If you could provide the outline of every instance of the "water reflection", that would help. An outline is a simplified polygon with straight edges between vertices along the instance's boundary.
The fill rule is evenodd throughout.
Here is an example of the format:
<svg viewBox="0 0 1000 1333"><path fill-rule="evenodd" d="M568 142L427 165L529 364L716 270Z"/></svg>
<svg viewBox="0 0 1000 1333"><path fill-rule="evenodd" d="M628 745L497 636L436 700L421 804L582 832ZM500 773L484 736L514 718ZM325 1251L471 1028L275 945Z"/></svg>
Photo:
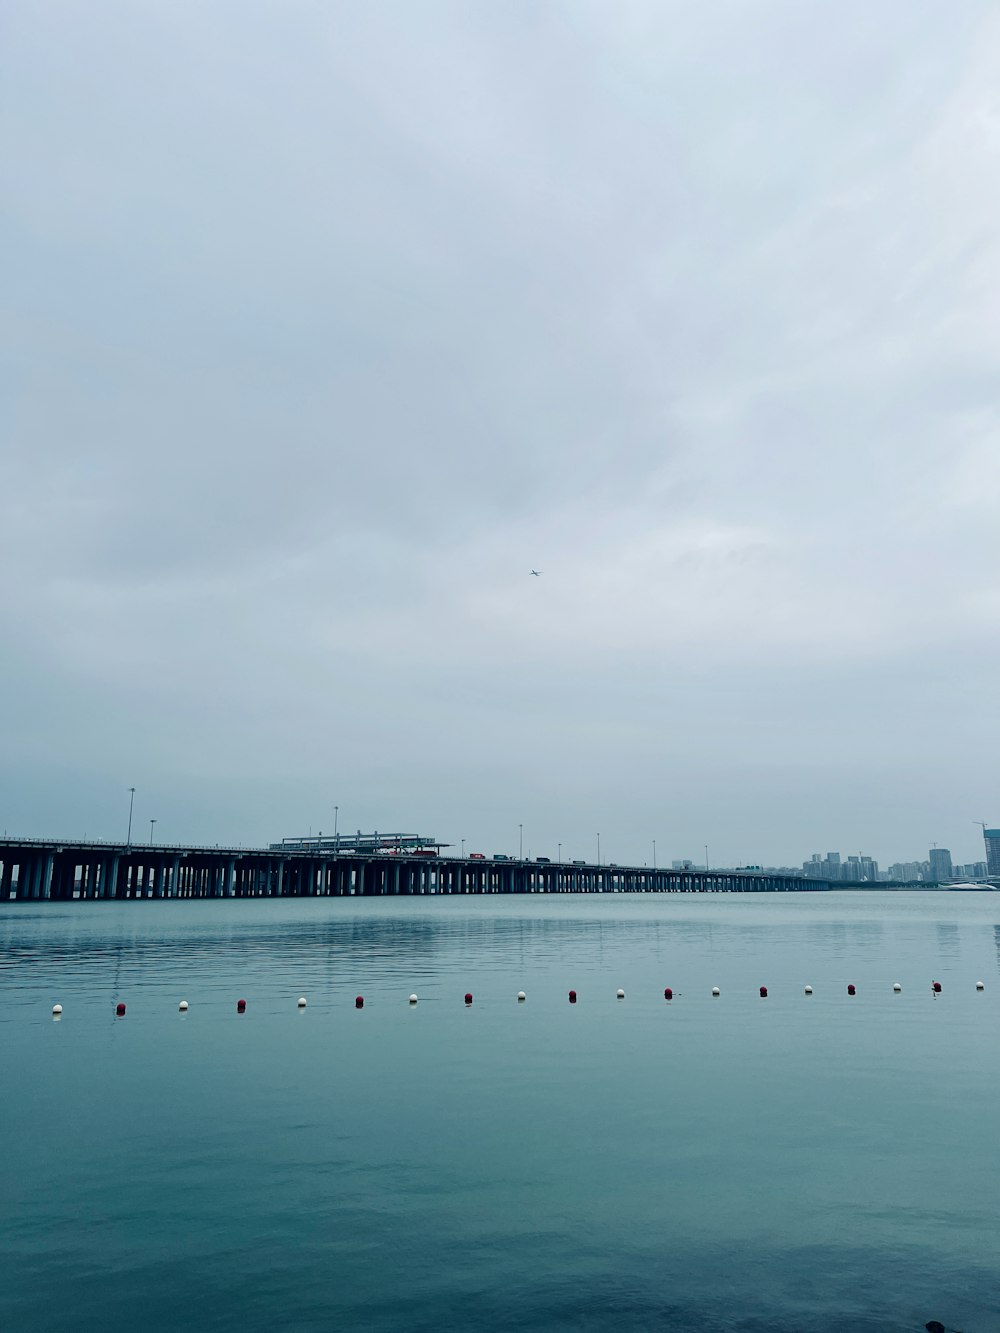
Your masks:
<svg viewBox="0 0 1000 1333"><path fill-rule="evenodd" d="M943 958L956 959L960 956L960 935L958 925L953 922L939 922L936 926L937 941L940 954Z"/></svg>
<svg viewBox="0 0 1000 1333"><path fill-rule="evenodd" d="M746 985L816 982L825 977L856 981L864 974L898 973L902 961L922 958L927 978L964 967L963 945L976 953L976 926L992 935L992 954L1000 968L1000 932L981 896L939 895L947 901L928 904L929 895L852 895L833 905L830 894L721 900L717 898L507 899L86 904L0 911L0 982L15 1002L55 988L85 997L137 986L183 986L189 977L208 991L255 983L273 995L290 986L413 985L456 976L510 978L543 978L573 984L569 977L614 976L616 985L631 977L643 984Z"/></svg>

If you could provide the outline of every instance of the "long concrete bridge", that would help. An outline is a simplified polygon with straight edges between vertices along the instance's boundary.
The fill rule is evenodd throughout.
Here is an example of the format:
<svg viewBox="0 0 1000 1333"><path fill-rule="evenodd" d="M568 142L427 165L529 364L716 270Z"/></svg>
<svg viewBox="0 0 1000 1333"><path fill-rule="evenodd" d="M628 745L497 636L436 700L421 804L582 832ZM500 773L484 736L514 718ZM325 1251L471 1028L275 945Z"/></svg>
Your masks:
<svg viewBox="0 0 1000 1333"><path fill-rule="evenodd" d="M0 904L13 902L249 898L594 893L826 891L843 884L758 871L686 870L509 859L485 859L386 853L362 855L328 850L183 846L0 838Z"/></svg>

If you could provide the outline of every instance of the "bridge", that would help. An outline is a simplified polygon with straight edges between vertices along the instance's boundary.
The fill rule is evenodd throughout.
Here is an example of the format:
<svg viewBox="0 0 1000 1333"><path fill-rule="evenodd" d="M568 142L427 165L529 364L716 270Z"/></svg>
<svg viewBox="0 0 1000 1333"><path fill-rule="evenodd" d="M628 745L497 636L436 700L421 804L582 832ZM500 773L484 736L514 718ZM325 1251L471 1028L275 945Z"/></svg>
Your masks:
<svg viewBox="0 0 1000 1333"><path fill-rule="evenodd" d="M455 895L712 892L717 893L812 892L848 887L841 883L757 871L673 869L535 860L461 857L402 851L358 853L305 845L255 848L2 838L0 842L0 905L12 902L316 897L451 896Z"/></svg>

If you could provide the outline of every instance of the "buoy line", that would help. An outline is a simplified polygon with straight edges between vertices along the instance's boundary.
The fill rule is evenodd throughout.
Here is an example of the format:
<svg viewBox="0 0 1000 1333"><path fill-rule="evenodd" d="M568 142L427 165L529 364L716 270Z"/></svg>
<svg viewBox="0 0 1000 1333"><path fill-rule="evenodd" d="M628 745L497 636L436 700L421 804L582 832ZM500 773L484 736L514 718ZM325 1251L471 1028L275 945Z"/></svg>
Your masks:
<svg viewBox="0 0 1000 1333"><path fill-rule="evenodd" d="M943 995L943 983L933 979L930 983L930 993L935 998ZM125 1001L119 1000L114 1003L115 1016L119 1018L126 1016L127 1008ZM662 992L663 1000L670 1001L681 994L668 985ZM56 1002L51 1006L51 1016L55 1019L61 1018L64 1012L62 1003ZM244 997L236 1000L236 1012L241 1015L247 1012L248 1002ZM845 984L848 997L858 997L858 987L854 982ZM185 1014L190 1010L188 999L181 999L177 1006L180 1013ZM307 996L299 996L295 1005L300 1012L308 1005ZM768 985L759 985L758 992L759 998L768 998L770 993ZM365 1007L365 997L360 994L355 997L354 1007L359 1010ZM466 991L463 998L466 1007L472 1007L474 998L472 991ZM576 989L569 989L568 1000L570 1004L578 1003L578 993ZM619 1001L626 999L626 990L619 986L615 991L615 998ZM987 989L984 981L976 979L974 986L975 992L983 992ZM897 981L892 983L891 992L897 995L903 992L902 984ZM806 984L803 989L804 996L814 996L814 985ZM409 1006L417 1006L419 997L415 992L408 996ZM526 991L521 990L516 993L516 999L519 1004L527 1000ZM721 987L713 986L710 991L711 998L721 997Z"/></svg>

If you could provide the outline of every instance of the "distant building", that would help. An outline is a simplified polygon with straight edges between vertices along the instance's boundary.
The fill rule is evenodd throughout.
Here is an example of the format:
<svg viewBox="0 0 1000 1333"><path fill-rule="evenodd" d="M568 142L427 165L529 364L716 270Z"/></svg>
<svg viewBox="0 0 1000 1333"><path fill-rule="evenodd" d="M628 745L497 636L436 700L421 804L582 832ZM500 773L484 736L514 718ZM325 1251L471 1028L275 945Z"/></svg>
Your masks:
<svg viewBox="0 0 1000 1333"><path fill-rule="evenodd" d="M674 870L686 871L691 870L694 868L692 860L685 859L681 860L673 860L670 867Z"/></svg>
<svg viewBox="0 0 1000 1333"><path fill-rule="evenodd" d="M889 869L889 877L896 882L918 882L924 878L924 863L910 862L906 863L894 863Z"/></svg>
<svg viewBox="0 0 1000 1333"><path fill-rule="evenodd" d="M932 882L942 882L952 879L954 874L950 850L945 848L934 848L929 852L930 878Z"/></svg>
<svg viewBox="0 0 1000 1333"><path fill-rule="evenodd" d="M981 861L960 865L954 865L953 870L955 878L969 881L984 880L987 876L986 862Z"/></svg>
<svg viewBox="0 0 1000 1333"><path fill-rule="evenodd" d="M853 882L873 881L878 879L878 865L871 857L859 854L848 856L846 864L843 868L842 877L846 880Z"/></svg>
<svg viewBox="0 0 1000 1333"><path fill-rule="evenodd" d="M850 856L845 863L839 852L828 852L824 858L815 852L808 861L803 862L800 874L808 878L853 882L874 881L879 878L878 864L870 857L862 855Z"/></svg>
<svg viewBox="0 0 1000 1333"><path fill-rule="evenodd" d="M991 877L1000 876L1000 829L984 829L984 836L986 847L987 874Z"/></svg>

